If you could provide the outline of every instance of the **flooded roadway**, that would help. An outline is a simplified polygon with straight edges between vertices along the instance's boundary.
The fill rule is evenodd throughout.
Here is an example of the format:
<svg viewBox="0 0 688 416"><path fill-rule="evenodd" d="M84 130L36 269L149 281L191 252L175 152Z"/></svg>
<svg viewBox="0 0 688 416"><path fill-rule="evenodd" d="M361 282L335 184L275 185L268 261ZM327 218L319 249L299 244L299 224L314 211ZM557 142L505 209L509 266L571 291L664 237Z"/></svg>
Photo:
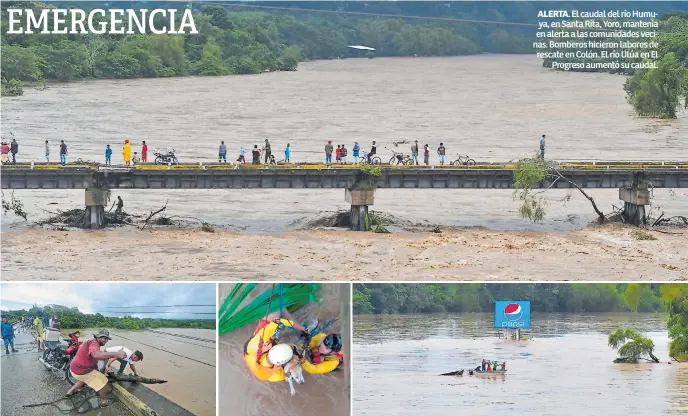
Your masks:
<svg viewBox="0 0 688 416"><path fill-rule="evenodd" d="M296 386L296 396L290 396L288 383L284 382L273 383L259 380L250 372L244 360L243 353L244 344L253 334L257 324L253 323L219 337L219 385L218 392L220 409L230 409L238 414L248 416L259 416L269 414L311 416L327 415L332 416L349 416L349 396L345 389L345 377L342 371L325 374L311 375L304 372L305 384ZM321 304L310 303L294 313L294 317L300 321L318 318L322 322L340 315L340 284L322 284L318 295L322 300ZM235 284L220 284L218 291L218 305L222 303ZM270 290L271 284L259 284L244 302L246 303L265 290ZM329 329L333 332L338 332L340 323L336 322Z"/></svg>
<svg viewBox="0 0 688 416"><path fill-rule="evenodd" d="M666 329L666 316L650 314L533 314L530 330L523 330L526 336L534 336L535 340L517 342L497 339L493 314L408 315L394 316L354 316L354 415L390 416L455 414L489 415L537 414L541 415L602 414L611 416L687 414L688 410L688 364L667 364L669 340ZM655 352L662 364L613 364L617 352L607 346L607 335L622 326L632 328L644 333L655 342ZM483 358L507 362L508 373L503 377L480 378L476 376L440 377L439 373L477 367Z"/></svg>
<svg viewBox="0 0 688 416"><path fill-rule="evenodd" d="M56 146L62 138L69 144L70 160L81 158L101 161L106 143L112 144L116 164L124 138L138 144L145 139L150 147L176 147L181 161L213 160L220 140L225 140L231 157L240 148L270 140L278 160L287 141L291 144L293 161L318 160L326 140L350 145L357 140L366 150L373 139L378 141L378 153L386 159L391 153L394 141L406 139L429 143L434 150L443 141L450 156L467 153L479 161L507 161L534 154L540 134L547 133L547 156L555 159L688 160L688 112L681 112L677 120L665 121L635 117L623 94L624 77L607 74L554 72L541 67L540 61L530 56L489 55L451 58L356 59L302 63L298 71L245 76L94 81L54 85L45 91L27 91L25 96L3 99L2 118L3 132L12 131L20 142L20 160L41 159L45 138ZM244 263L246 252L233 259L231 247L248 247L256 259L268 259L275 255L258 244L266 233L292 257L309 257L309 248L301 248L302 235L315 240L322 235L316 231L298 231L307 220L348 208L341 190L115 190L112 197L123 196L126 211L145 214L168 203L167 215L200 218L221 229L242 233L230 247L219 246L201 234L165 230L154 234L126 228L94 233L73 232L50 235L28 229L25 221L3 214L3 252L8 254L1 268L8 279L136 278L222 278L229 263L240 276L278 278L294 271L292 261L256 266ZM374 208L410 222L448 227L485 227L519 239L518 230L542 231L537 243L548 247L560 240L555 232L581 230L596 217L586 200L576 193L568 204L560 202L567 194L559 190L548 193L548 215L543 224L533 225L518 217L518 206L509 190L379 190ZM50 215L45 212L82 207L84 191L16 191L32 222ZM662 238L644 275L660 275L671 280L679 277L673 270L688 274L688 252L668 259L661 255L677 246L671 236ZM569 245L557 260L565 264L567 252L590 252L580 261L605 264L607 254L595 256L600 246L595 232L584 230L571 238L583 243ZM655 190L656 204L669 216L688 213L687 191ZM617 190L592 190L591 194L604 212L619 204ZM538 250L525 250L532 261L514 276L522 279L540 277ZM340 232L331 236L345 248L368 244L366 236ZM617 263L614 274L629 269L617 244L604 248ZM371 267L359 263L361 271L342 271L346 278L379 274ZM496 264L482 249L469 253L473 262ZM512 252L506 249L495 258L504 267L513 261ZM388 251L403 251L408 243L402 238L392 241ZM392 256L377 256L374 262L389 264L407 260ZM324 261L320 271L308 275L327 280L330 266ZM505 278L500 270L477 270L488 277ZM561 279L576 279L580 276L562 266ZM356 253L343 253L344 262L357 264ZM618 236L613 233L603 235L604 241L614 241ZM137 259L143 251L153 254L142 262ZM485 233L476 240L492 239L492 233ZM633 253L632 259L646 258L643 253ZM424 271L413 269L410 278ZM409 151L408 143L398 149Z"/></svg>
<svg viewBox="0 0 688 416"><path fill-rule="evenodd" d="M25 332L16 333L15 344L16 348L19 352L8 355L0 354L0 371L2 375L2 389L0 389L1 416L62 416L66 415L105 416L132 416L129 410L121 403L117 401L105 409L100 409L98 399L93 398L79 408L79 414L75 411L69 411L72 405L66 401L61 401L53 405L25 408L21 407L26 405L50 402L64 396L70 386L67 381L62 378L62 374L54 374L46 369L38 360L42 352L38 353L33 336Z"/></svg>

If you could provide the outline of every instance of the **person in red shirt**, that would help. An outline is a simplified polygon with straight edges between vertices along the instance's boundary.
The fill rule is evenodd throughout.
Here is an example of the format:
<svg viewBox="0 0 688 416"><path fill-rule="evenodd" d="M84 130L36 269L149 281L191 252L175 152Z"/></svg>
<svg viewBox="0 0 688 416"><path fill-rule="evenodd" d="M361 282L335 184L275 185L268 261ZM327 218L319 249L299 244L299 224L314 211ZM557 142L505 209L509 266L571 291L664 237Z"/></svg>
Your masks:
<svg viewBox="0 0 688 416"><path fill-rule="evenodd" d="M336 149L335 159L336 163L341 163L341 145L338 145Z"/></svg>
<svg viewBox="0 0 688 416"><path fill-rule="evenodd" d="M148 147L145 141L143 141L142 147L141 160L143 163L147 162L147 157Z"/></svg>
<svg viewBox="0 0 688 416"><path fill-rule="evenodd" d="M100 400L100 407L106 407L110 404L107 397L108 391L107 385L108 381L107 377L98 370L98 360L108 360L112 358L118 358L122 359L126 357L126 353L122 350L114 353L101 352L99 348L103 346L111 339L108 330L104 329L94 334L94 338L84 342L78 350L70 365L70 371L73 377L78 380L67 392L68 397L87 385L98 393Z"/></svg>

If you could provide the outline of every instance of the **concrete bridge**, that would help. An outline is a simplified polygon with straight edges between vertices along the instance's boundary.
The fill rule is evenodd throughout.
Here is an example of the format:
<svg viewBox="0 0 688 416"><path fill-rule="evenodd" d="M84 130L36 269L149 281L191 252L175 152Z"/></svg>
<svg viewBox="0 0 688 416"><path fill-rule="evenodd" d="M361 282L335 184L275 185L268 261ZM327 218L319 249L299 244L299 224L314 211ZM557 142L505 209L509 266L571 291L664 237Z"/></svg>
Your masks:
<svg viewBox="0 0 688 416"><path fill-rule="evenodd" d="M68 165L41 165L6 165L1 168L2 189L86 189L86 207L91 211L91 227L101 226L108 195L106 191L113 189L314 189L345 188L345 199L352 204L351 215L352 229L361 229L369 207L374 201L374 190L378 188L395 189L513 189L515 166L507 164L484 164L473 166L446 166L438 167L410 166L381 166L379 176L364 175L360 168L349 165L297 165L283 166L198 164L175 166L143 165L133 168L90 165ZM645 221L644 206L649 204L648 186L655 188L688 188L688 162L577 162L559 165L558 171L569 180L547 180L534 184L534 188L617 188L625 204L629 221L638 224Z"/></svg>

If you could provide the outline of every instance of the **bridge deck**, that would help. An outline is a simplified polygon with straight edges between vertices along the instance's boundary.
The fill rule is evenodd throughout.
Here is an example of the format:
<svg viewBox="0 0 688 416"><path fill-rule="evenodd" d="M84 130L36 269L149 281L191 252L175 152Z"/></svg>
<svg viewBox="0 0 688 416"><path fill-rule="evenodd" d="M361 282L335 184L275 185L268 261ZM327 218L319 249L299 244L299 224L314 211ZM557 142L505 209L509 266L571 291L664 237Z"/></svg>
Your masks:
<svg viewBox="0 0 688 416"><path fill-rule="evenodd" d="M55 164L17 165L3 165L0 171L2 188L7 189L77 189L100 188L138 189L279 188L352 188L360 174L360 169L351 165L300 165L278 166L247 165L236 167L232 165L183 165L171 167L156 165L141 165L134 168L74 164L63 167ZM437 167L415 166L381 166L381 174L376 181L377 188L490 189L510 189L513 185L514 165L504 164L482 164L474 166L447 166ZM561 164L559 171L577 185L584 188L618 188L632 185L637 173L642 172L646 181L656 188L688 188L688 162L610 162L606 164L578 162ZM553 188L572 188L571 184L560 179L554 184ZM543 182L540 187L550 187L550 182Z"/></svg>

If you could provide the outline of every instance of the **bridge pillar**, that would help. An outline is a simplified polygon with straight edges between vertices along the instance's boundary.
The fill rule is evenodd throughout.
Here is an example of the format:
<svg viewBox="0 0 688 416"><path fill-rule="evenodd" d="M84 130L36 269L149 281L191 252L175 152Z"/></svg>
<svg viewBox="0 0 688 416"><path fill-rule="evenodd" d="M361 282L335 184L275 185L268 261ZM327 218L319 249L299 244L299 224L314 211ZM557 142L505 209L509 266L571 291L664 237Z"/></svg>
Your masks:
<svg viewBox="0 0 688 416"><path fill-rule="evenodd" d="M89 228L93 229L102 228L104 225L105 213L104 209L108 202L108 197L109 191L100 189L96 190L90 189L85 189L85 199L86 211L84 219L84 228Z"/></svg>
<svg viewBox="0 0 688 416"><path fill-rule="evenodd" d="M646 219L645 206L650 204L650 194L648 189L629 187L619 188L619 199L624 202L624 208L622 214L625 221L637 226L646 223Z"/></svg>
<svg viewBox="0 0 688 416"><path fill-rule="evenodd" d="M345 200L351 204L350 213L350 229L356 231L367 231L370 224L366 225L366 219L368 215L368 207L374 203L374 195L375 191L374 189L368 190L345 189Z"/></svg>

